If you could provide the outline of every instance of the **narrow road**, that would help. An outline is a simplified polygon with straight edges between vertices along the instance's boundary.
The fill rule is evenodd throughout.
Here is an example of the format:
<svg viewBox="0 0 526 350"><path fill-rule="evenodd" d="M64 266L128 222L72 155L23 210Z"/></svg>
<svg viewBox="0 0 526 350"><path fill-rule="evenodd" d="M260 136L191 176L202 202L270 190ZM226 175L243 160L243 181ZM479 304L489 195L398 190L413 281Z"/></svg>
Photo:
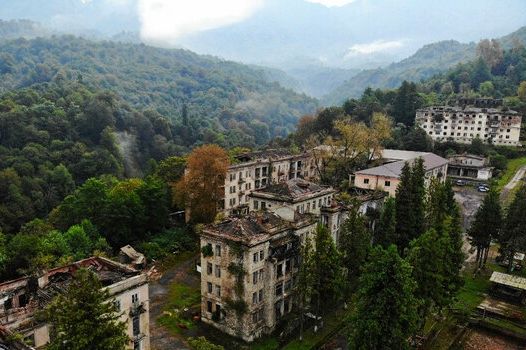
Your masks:
<svg viewBox="0 0 526 350"><path fill-rule="evenodd" d="M508 196L510 191L513 190L518 183L520 181L524 178L526 171L526 166L522 166L522 167L518 169L518 170L508 184L505 185L501 192L501 193L500 197L502 202L505 202Z"/></svg>
<svg viewBox="0 0 526 350"><path fill-rule="evenodd" d="M188 272L194 267L195 255L176 266L166 271L158 281L153 281L149 283L150 304L150 340L152 350L170 350L189 349L183 340L174 336L166 329L162 325L157 324L157 320L162 314L169 296L170 284L177 282L182 282L194 285L200 283L194 276Z"/></svg>

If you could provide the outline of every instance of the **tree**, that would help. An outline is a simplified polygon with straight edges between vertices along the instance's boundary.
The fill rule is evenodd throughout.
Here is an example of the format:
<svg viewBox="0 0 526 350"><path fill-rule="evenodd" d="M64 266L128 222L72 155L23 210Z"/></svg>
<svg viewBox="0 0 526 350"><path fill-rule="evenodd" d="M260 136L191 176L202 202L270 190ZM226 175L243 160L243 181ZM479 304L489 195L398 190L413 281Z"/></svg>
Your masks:
<svg viewBox="0 0 526 350"><path fill-rule="evenodd" d="M119 320L120 315L107 290L103 288L96 275L88 270L81 269L76 272L71 283L64 294L59 295L45 308L44 315L47 321L51 326L52 335L48 350L96 350L100 349L115 350L124 350L130 341L125 331L125 324Z"/></svg>
<svg viewBox="0 0 526 350"><path fill-rule="evenodd" d="M190 346L192 350L224 350L224 347L219 345L214 344L207 340L205 337L201 336L202 337L189 337L187 341Z"/></svg>
<svg viewBox="0 0 526 350"><path fill-rule="evenodd" d="M360 275L360 271L368 256L371 245L371 234L367 227L366 219L362 216L357 207L352 207L348 217L340 228L339 244L338 246L341 256L341 262L346 272L346 286L349 291L354 289L357 284L357 281Z"/></svg>
<svg viewBox="0 0 526 350"><path fill-rule="evenodd" d="M301 341L303 338L304 316L313 295L315 262L314 257L314 250L310 239L307 235L306 241L302 244L300 252L300 265L295 286L295 290L297 297L300 326L299 337Z"/></svg>
<svg viewBox="0 0 526 350"><path fill-rule="evenodd" d="M483 97L492 97L495 89L493 83L490 81L485 81L479 85L479 91Z"/></svg>
<svg viewBox="0 0 526 350"><path fill-rule="evenodd" d="M184 170L186 165L186 159L183 157L173 156L162 160L157 167L155 171L155 175L164 181L168 184L174 184L181 179L184 174Z"/></svg>
<svg viewBox="0 0 526 350"><path fill-rule="evenodd" d="M181 180L175 185L174 189L176 202L180 207L184 207L188 212L191 222L198 223L208 223L213 221L216 215L219 201L224 197L223 187L225 182L226 173L229 162L227 153L220 147L216 145L204 145L193 150L188 158L187 165L187 171Z"/></svg>
<svg viewBox="0 0 526 350"><path fill-rule="evenodd" d="M315 248L313 256L315 263L313 282L314 280L313 293L316 299L315 309L319 315L321 304L323 299L324 307L333 304L340 298L342 290L342 273L340 255L331 236L329 229L319 224L316 229L314 244Z"/></svg>
<svg viewBox="0 0 526 350"><path fill-rule="evenodd" d="M478 44L476 49L477 51L477 55L489 66L487 67L493 68L501 62L503 58L503 51L498 40L494 39L488 40L490 39L482 39Z"/></svg>
<svg viewBox="0 0 526 350"><path fill-rule="evenodd" d="M398 90L394 103L393 108L393 116L396 123L402 123L408 127L411 127L414 123L416 109L420 108L422 103L421 99L416 90L416 84L410 82L404 81Z"/></svg>
<svg viewBox="0 0 526 350"><path fill-rule="evenodd" d="M526 213L526 185L521 185L507 211L500 235L499 234L500 251L505 261L508 260L508 268L511 272L513 265L514 256L516 252L526 248L526 215L523 214ZM493 232L494 228L488 227L488 232ZM494 214L496 220L496 214Z"/></svg>
<svg viewBox="0 0 526 350"><path fill-rule="evenodd" d="M353 326L349 335L350 349L409 349L408 339L416 330L419 301L414 295L416 284L411 275L411 265L400 257L395 246L391 246L385 250L378 246L373 248L368 262L365 266L360 280L356 306L353 316Z"/></svg>
<svg viewBox="0 0 526 350"><path fill-rule="evenodd" d="M425 198L426 194L425 181L425 168L423 159L419 157L414 161L412 165L411 177L412 209L413 220L412 222L413 226L411 228L412 232L409 238L411 240L417 237L423 233L425 229L424 227L425 223ZM447 174L438 174L438 176L444 176Z"/></svg>
<svg viewBox="0 0 526 350"><path fill-rule="evenodd" d="M413 266L412 275L416 282L417 286L415 292L415 296L422 301L419 311L420 317L420 326L422 327L429 313L433 307L440 309L447 305L449 301L449 297L446 270L446 258L450 243L449 236L432 228L411 242L407 260Z"/></svg>
<svg viewBox="0 0 526 350"><path fill-rule="evenodd" d="M396 207L395 198L389 197L384 203L382 211L379 222L375 231L374 239L374 243L386 248L392 244L397 244L396 225Z"/></svg>
<svg viewBox="0 0 526 350"><path fill-rule="evenodd" d="M488 193L476 213L474 219L468 232L472 245L476 246L477 250L477 256L476 260L479 267L483 267L485 265L490 244L492 239L498 238L502 227L502 216L499 196L499 192L492 187Z"/></svg>
<svg viewBox="0 0 526 350"><path fill-rule="evenodd" d="M526 102L526 81L522 81L517 89L517 94L520 100L524 102Z"/></svg>

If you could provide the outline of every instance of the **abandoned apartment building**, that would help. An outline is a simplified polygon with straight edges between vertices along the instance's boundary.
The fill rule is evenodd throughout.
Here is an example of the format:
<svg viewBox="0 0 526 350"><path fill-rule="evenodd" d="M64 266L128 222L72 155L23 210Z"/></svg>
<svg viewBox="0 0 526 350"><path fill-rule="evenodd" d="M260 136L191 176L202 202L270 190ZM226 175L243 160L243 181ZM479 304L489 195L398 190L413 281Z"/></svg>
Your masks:
<svg viewBox="0 0 526 350"><path fill-rule="evenodd" d="M24 277L0 284L0 313L1 323L5 330L11 334L18 334L24 337L25 342L37 349L44 348L50 340L49 326L38 320L35 316L38 311L43 309L55 296L65 291L72 280L74 273L82 267L95 273L99 278L104 288L108 290L113 301L121 314L121 321L125 322L130 341L127 349L140 350L150 350L149 323L149 303L148 282L145 274L116 262L102 257L91 257L66 266L52 269L34 277Z"/></svg>
<svg viewBox="0 0 526 350"><path fill-rule="evenodd" d="M476 138L490 144L509 146L520 146L519 140L522 117L519 113L502 106L502 100L484 99L460 99L455 106L434 106L416 110L415 124L424 130L433 140L441 142L446 141L452 141L460 143L470 143Z"/></svg>
<svg viewBox="0 0 526 350"><path fill-rule="evenodd" d="M297 178L312 179L316 179L316 169L313 158L309 151L298 154L291 154L290 151L282 149L275 149L241 154L236 157L237 163L231 164L228 168L225 180L224 191L224 198L220 206L225 214L240 213L248 213L249 209L249 200L248 195L254 190L266 187L267 185Z"/></svg>
<svg viewBox="0 0 526 350"><path fill-rule="evenodd" d="M403 167L407 163L412 164L416 159L421 158L424 163L426 188L433 177L443 182L445 181L448 169L448 161L445 159L435 154L426 152L418 152L394 150L384 150L382 153L382 165L358 171L351 175L349 180L355 187L365 189L386 191L389 195L395 197Z"/></svg>
<svg viewBox="0 0 526 350"><path fill-rule="evenodd" d="M220 223L209 225L202 231L200 245L207 254L201 254L201 316L202 320L229 334L251 341L274 330L285 315L292 310L295 302L292 291L298 266L299 248L307 237L312 237L319 222L329 228L335 243L338 239L340 225L347 217L349 208L335 200L336 190L295 177L295 179L272 184L264 188L255 190L249 196L249 214L230 217ZM360 204L360 212L366 213L368 207L379 208L386 194L360 189L353 194ZM244 302L247 306L246 313L239 315L232 311L232 305L238 305ZM243 300L236 304L235 300Z"/></svg>

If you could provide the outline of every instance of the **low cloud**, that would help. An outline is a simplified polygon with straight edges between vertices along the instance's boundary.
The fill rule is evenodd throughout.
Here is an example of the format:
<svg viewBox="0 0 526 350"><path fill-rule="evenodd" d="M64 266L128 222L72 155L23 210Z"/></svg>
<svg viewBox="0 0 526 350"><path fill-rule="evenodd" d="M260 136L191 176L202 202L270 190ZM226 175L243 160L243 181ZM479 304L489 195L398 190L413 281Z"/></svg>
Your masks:
<svg viewBox="0 0 526 350"><path fill-rule="evenodd" d="M389 51L400 48L404 46L403 40L387 41L382 40L378 40L370 43L362 44L356 44L350 47L348 52L345 56L350 57L360 55L366 55L380 52Z"/></svg>
<svg viewBox="0 0 526 350"><path fill-rule="evenodd" d="M141 36L144 40L164 44L175 44L180 37L193 33L212 29L238 22L250 17L263 4L263 0L192 0L188 1L184 0L139 0L138 8L141 24Z"/></svg>
<svg viewBox="0 0 526 350"><path fill-rule="evenodd" d="M323 5L327 7L339 7L344 6L351 3L355 1L356 0L306 0L307 2L316 3Z"/></svg>

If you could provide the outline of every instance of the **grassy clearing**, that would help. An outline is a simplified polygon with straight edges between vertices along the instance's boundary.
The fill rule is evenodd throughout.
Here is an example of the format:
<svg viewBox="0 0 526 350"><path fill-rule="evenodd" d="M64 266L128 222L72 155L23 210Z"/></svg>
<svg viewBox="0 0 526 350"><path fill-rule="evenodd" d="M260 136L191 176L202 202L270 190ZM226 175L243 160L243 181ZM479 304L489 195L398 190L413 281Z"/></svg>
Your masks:
<svg viewBox="0 0 526 350"><path fill-rule="evenodd" d="M500 177L497 182L497 188L500 190L511 180L520 167L526 165L526 157L524 157L520 158L512 159L508 161L506 170L504 171Z"/></svg>
<svg viewBox="0 0 526 350"><path fill-rule="evenodd" d="M163 315L159 316L158 323L175 333L181 333L183 328L191 329L195 327L195 325L189 313L184 311L185 308L189 310L199 308L200 304L200 290L192 288L188 286L180 284L172 284L169 291L168 300Z"/></svg>

